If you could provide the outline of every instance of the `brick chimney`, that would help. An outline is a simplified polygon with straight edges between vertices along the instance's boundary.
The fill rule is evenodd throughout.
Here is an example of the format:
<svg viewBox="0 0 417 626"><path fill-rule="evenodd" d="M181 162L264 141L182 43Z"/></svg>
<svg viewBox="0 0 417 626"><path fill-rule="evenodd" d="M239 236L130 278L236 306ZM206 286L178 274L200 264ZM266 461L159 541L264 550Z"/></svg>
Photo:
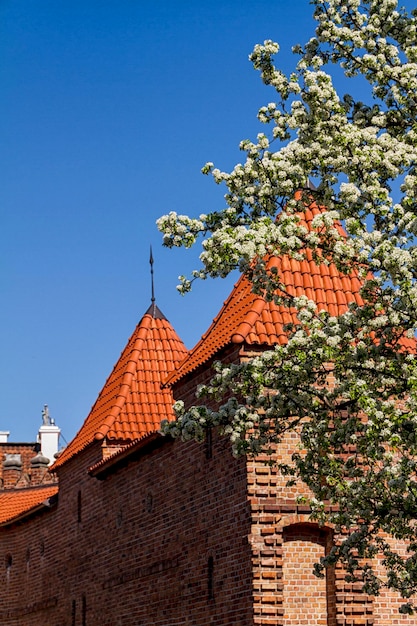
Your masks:
<svg viewBox="0 0 417 626"><path fill-rule="evenodd" d="M21 476L22 472L22 463L20 454L10 454L6 453L5 458L3 462L3 489L9 489L14 488L18 482Z"/></svg>
<svg viewBox="0 0 417 626"><path fill-rule="evenodd" d="M48 458L43 455L40 450L36 455L36 456L31 459L30 463L31 467L30 474L31 485L37 485L45 482L44 479L47 472L50 461Z"/></svg>

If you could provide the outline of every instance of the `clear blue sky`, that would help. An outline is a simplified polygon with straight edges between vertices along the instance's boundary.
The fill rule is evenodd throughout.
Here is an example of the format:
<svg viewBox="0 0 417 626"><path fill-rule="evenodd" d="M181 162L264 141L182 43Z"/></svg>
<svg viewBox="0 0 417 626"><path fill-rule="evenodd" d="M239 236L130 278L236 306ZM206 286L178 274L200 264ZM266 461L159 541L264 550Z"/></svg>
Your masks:
<svg viewBox="0 0 417 626"><path fill-rule="evenodd" d="M223 190L199 172L207 160L226 170L242 158L237 146L242 138L254 138L260 129L255 116L259 107L274 99L274 91L263 86L247 57L255 44L271 37L283 46L278 61L287 71L296 60L290 52L291 45L307 40L313 33L312 9L307 0L147 0L2 0L0 4L1 246L0 263L1 305L0 309L1 357L0 430L10 430L12 441L34 440L41 421L41 410L45 402L67 441L75 435L135 326L150 304L149 246L153 245L156 301L189 348L193 346L211 322L231 288L232 281L203 282L186 298L176 294L177 275L190 272L196 265L197 252L163 250L154 220L170 210L193 215L223 207Z"/></svg>

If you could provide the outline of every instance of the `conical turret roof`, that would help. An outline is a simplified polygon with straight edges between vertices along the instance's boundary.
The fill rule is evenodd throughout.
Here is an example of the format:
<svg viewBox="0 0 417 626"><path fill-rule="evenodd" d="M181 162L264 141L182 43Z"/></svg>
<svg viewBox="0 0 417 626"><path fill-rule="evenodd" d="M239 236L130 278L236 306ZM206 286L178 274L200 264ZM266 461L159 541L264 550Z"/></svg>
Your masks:
<svg viewBox="0 0 417 626"><path fill-rule="evenodd" d="M187 349L169 322L153 302L135 329L127 344L79 432L59 456L53 467L54 470L95 441L105 439L114 443L127 444L150 433L157 431L163 419L173 419L173 398L170 388L161 388L161 384L186 356Z"/></svg>

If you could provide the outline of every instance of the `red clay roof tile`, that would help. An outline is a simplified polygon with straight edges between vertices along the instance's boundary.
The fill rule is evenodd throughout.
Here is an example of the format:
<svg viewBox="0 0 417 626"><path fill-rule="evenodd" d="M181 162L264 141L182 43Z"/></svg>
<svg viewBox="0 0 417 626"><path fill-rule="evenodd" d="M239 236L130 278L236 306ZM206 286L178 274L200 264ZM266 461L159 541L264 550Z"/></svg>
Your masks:
<svg viewBox="0 0 417 626"><path fill-rule="evenodd" d="M58 485L49 486L32 487L21 489L13 489L4 491L0 491L0 525L9 522L14 519L39 507L40 505L58 492Z"/></svg>
<svg viewBox="0 0 417 626"><path fill-rule="evenodd" d="M58 458L53 467L55 469L84 449L95 440L107 439L119 443L127 444L136 439L158 430L161 420L174 418L172 406L173 400L171 390L167 388L161 389L161 383L171 371L175 369L187 353L187 349L170 324L155 305L152 305L137 326L80 430Z"/></svg>
<svg viewBox="0 0 417 626"><path fill-rule="evenodd" d="M269 346L287 342L286 324L297 323L295 310L266 301L251 291L251 284L243 275L236 283L232 292L208 330L176 371L172 372L164 384L171 385L192 372L215 356L217 352L230 343ZM286 256L280 257L272 257L269 262L269 266L275 266L290 295L304 295L317 303L319 309L327 310L331 315L336 316L346 311L350 302L362 303L360 292L361 283L355 270L349 275L341 275L334 264L316 264L313 259L311 252L307 250L305 259L300 261ZM301 222L311 229L311 220L323 210L313 204L305 213ZM346 236L341 226L337 225L339 232Z"/></svg>

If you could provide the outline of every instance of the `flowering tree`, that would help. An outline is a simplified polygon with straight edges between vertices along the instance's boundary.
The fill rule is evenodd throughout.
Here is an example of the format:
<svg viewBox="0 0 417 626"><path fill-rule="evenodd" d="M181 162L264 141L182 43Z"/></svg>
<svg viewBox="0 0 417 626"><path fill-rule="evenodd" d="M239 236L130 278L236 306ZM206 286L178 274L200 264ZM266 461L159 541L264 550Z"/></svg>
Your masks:
<svg viewBox="0 0 417 626"><path fill-rule="evenodd" d="M199 389L200 397L220 399L232 389L234 395L215 412L202 405L187 409L177 403L177 421L163 428L177 437L202 439L208 426L217 426L230 437L235 454L254 454L271 450L287 430L298 429L304 453L294 455L292 464L280 468L291 480L301 478L312 490L312 514L318 521L353 531L317 567L317 571L341 558L350 576L360 576L367 593L378 593L383 584L399 591L406 600L401 611L413 612L413 596L417 591L417 371L414 344L417 320L417 51L416 18L397 8L397 0L313 0L317 28L313 39L293 50L299 57L294 72L288 77L275 66L273 58L280 48L270 40L255 46L250 58L265 84L274 87L277 100L260 109L259 120L269 128L255 140L240 143L246 159L228 174L207 163L202 171L227 186L226 208L195 219L171 213L157 221L167 246L191 246L202 235L201 266L190 279L182 278L181 292L189 291L193 279L222 276L237 268L249 275L254 291L280 304L297 308L298 324L288 330L288 342L245 364L223 367L218 364L211 384ZM266 262L271 255L287 255L303 260L308 248L317 263L334 263L341 273L358 272L362 281L361 304L352 305L338 317L331 316L305 297L292 297L279 273ZM361 93L370 96L368 105L349 95L338 96L330 74L323 69L338 64L350 80L360 81ZM323 208L307 229L302 215L312 202ZM387 575L382 581L369 563L376 554L381 554ZM408 550L401 556L387 538L387 534L404 542ZM315 190L307 181L318 181ZM334 381L328 385L330 368Z"/></svg>

